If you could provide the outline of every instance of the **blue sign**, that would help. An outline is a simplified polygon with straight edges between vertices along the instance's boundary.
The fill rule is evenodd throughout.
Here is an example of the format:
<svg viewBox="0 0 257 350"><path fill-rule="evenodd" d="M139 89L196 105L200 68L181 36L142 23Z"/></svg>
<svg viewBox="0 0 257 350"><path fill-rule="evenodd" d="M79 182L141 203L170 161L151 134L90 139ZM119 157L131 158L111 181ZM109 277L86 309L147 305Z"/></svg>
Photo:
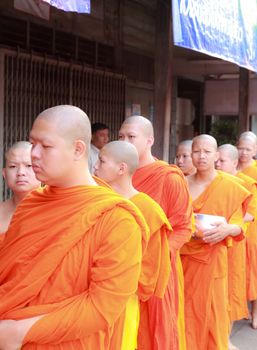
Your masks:
<svg viewBox="0 0 257 350"><path fill-rule="evenodd" d="M65 11L68 12L89 13L90 13L90 0L42 0L52 6Z"/></svg>
<svg viewBox="0 0 257 350"><path fill-rule="evenodd" d="M257 0L172 0L173 12L173 22L174 44L180 46L191 49L232 62L238 65L257 72Z"/></svg>

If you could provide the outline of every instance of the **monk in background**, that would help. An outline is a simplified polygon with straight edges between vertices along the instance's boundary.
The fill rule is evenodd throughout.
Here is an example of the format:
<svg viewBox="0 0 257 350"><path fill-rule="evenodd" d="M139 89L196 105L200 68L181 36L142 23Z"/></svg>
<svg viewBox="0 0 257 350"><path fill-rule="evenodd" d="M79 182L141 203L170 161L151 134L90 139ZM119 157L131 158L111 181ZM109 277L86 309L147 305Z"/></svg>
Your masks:
<svg viewBox="0 0 257 350"><path fill-rule="evenodd" d="M32 190L40 186L40 182L36 178L34 172L32 168L31 155L31 144L25 141L21 141L14 144L9 148L5 154L5 165L2 172L7 186L12 192L12 197L6 201L0 202L0 242L3 238L3 235L6 231L9 225L14 212L17 206L26 195Z"/></svg>
<svg viewBox="0 0 257 350"><path fill-rule="evenodd" d="M143 249L142 269L139 281L139 286L137 294L140 302L140 324L144 331L148 330L148 334L144 334L146 339L150 339L152 330L149 328L149 319L151 319L151 315L148 311L148 300L154 295L158 298L163 298L168 282L171 268L170 262L168 238L172 232L171 227L164 212L158 204L146 194L138 192L132 185L132 177L138 165L138 154L135 146L127 142L119 141L114 141L104 146L100 152L99 159L95 166L95 174L104 180L117 192L126 198L131 200L140 210L145 218L150 230L150 235L146 249ZM138 317L132 315L131 311L135 298L133 298L127 307L124 333L122 345L116 344L113 349L130 350L141 349L137 344L138 323L136 326L135 321ZM144 349L149 349L148 344L144 344Z"/></svg>
<svg viewBox="0 0 257 350"><path fill-rule="evenodd" d="M42 189L31 192L17 208L0 251L0 345L0 349L26 349L108 350L111 334L115 323L122 313L130 297L137 291L141 265L142 251L141 244L142 230L146 229L142 215L136 207L110 189L97 185L88 170L88 155L91 136L90 123L86 114L77 107L64 105L50 108L41 113L34 122L30 135L32 164L37 179L47 185Z"/></svg>
<svg viewBox="0 0 257 350"><path fill-rule="evenodd" d="M185 282L185 312L187 349L208 350L223 350L228 349L230 326L228 311L227 270L228 265L227 250L227 240L230 236L234 241L244 239L243 226L244 207L243 203L247 200L249 193L246 189L234 181L226 173L215 171L215 163L218 158L217 145L216 141L211 135L198 135L193 139L192 152L193 163L197 170L195 174L187 177L190 191L193 199L194 214L206 214L225 217L226 223L218 220L213 223L213 228L198 230L189 243L185 244L181 251Z"/></svg>
<svg viewBox="0 0 257 350"><path fill-rule="evenodd" d="M218 147L219 157L216 163L216 169L223 171L236 177L235 179L247 189L252 195L247 206L247 211L244 217L244 221L246 224L246 239L240 241L228 248L228 281L229 303L229 312L231 324L231 330L233 326L233 322L248 317L247 295L246 290L246 247L248 243L247 240L247 227L249 227L249 223L256 220L257 208L257 190L256 183L253 179L242 173L238 173L237 167L238 165L238 151L236 147L230 144L225 144ZM229 349L233 350L237 350L239 349L230 342Z"/></svg>
<svg viewBox="0 0 257 350"><path fill-rule="evenodd" d="M251 302L251 306L252 328L257 330L257 234L256 236L257 228L257 219L248 227L247 244L247 297ZM252 178L257 182L257 163L255 159L257 146L257 139L255 135L251 132L243 132L239 137L237 144L239 155L238 171Z"/></svg>
<svg viewBox="0 0 257 350"><path fill-rule="evenodd" d="M191 155L192 153L192 140L183 140L185 141L181 141L177 147L176 154L176 163L183 173L186 176L194 174L196 170L193 164Z"/></svg>
<svg viewBox="0 0 257 350"><path fill-rule="evenodd" d="M148 303L148 307L152 315L156 315L152 319L150 326L152 330L150 344L147 350L184 350L186 345L185 343L183 287L183 273L179 253L179 249L190 239L192 226L191 221L192 211L191 200L186 182L183 174L178 167L157 159L152 154L151 148L154 142L154 136L153 127L151 123L148 119L141 116L134 116L126 119L121 126L119 133L119 139L123 141L127 141L131 143L136 147L139 157L139 166L132 178L133 185L138 191L146 193L160 205L164 211L173 229L173 233L169 238L171 262L171 271L170 278L163 300L153 296ZM142 330L139 335L139 343L138 345L141 349L148 340L144 338L149 333Z"/></svg>

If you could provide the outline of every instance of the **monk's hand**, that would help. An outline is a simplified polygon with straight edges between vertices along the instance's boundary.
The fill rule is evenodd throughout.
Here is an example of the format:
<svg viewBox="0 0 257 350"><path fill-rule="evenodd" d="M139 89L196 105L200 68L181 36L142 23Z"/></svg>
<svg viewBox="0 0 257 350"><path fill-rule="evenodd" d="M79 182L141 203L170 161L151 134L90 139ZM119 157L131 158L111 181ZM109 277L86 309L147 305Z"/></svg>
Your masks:
<svg viewBox="0 0 257 350"><path fill-rule="evenodd" d="M31 318L20 320L4 320L0 321L0 350L17 350L21 349L23 342L23 340L30 329L39 319L43 317L43 315Z"/></svg>
<svg viewBox="0 0 257 350"><path fill-rule="evenodd" d="M229 236L235 236L241 233L241 229L239 226L231 224L221 223L215 223L213 224L214 228L203 231L203 240L205 243L214 244L220 242Z"/></svg>

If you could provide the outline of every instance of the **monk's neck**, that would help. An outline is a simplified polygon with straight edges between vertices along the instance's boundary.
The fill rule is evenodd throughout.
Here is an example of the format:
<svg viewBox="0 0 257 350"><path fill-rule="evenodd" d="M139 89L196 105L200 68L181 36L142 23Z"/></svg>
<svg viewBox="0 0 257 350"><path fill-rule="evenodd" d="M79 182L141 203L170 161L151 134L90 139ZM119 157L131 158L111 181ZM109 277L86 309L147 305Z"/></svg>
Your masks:
<svg viewBox="0 0 257 350"><path fill-rule="evenodd" d="M16 207L27 195L30 191L29 192L15 193L14 193L12 198L11 199L12 205L15 209Z"/></svg>
<svg viewBox="0 0 257 350"><path fill-rule="evenodd" d="M110 184L114 191L118 193L123 197L127 199L129 199L131 198L139 192L133 187L131 179L128 179L124 181L124 178L122 181L122 179L118 182L117 182Z"/></svg>
<svg viewBox="0 0 257 350"><path fill-rule="evenodd" d="M214 180L217 175L217 171L214 169L210 169L212 170L204 171L197 171L194 176L195 180L195 182L204 183L209 184L207 183L211 183Z"/></svg>
<svg viewBox="0 0 257 350"><path fill-rule="evenodd" d="M240 162L238 165L238 170L241 171L253 165L254 161L255 160L251 160L248 162Z"/></svg>
<svg viewBox="0 0 257 350"><path fill-rule="evenodd" d="M142 168L142 167L146 166L155 162L155 158L152 155L150 151L149 153L145 153L144 155L140 157L139 161L139 165L138 168Z"/></svg>

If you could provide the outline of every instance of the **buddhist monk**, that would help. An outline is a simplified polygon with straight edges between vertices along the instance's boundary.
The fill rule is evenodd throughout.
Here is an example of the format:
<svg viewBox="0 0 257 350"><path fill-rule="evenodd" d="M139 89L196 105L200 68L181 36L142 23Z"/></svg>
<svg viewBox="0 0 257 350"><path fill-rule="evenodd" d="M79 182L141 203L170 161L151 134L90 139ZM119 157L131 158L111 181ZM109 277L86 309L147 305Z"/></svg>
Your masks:
<svg viewBox="0 0 257 350"><path fill-rule="evenodd" d="M211 226L204 226L198 231L189 243L185 244L181 251L185 282L185 312L187 349L208 350L227 349L230 326L228 311L227 268L227 239L231 237L235 241L244 239L243 229L244 201L249 197L249 192L226 174L215 170L215 163L218 158L217 145L216 141L212 136L204 134L194 137L192 147L192 155L193 163L197 170L195 174L187 177L193 201L194 213L203 219L203 214L212 215L214 220ZM196 227L200 228L198 223L196 219Z"/></svg>
<svg viewBox="0 0 257 350"><path fill-rule="evenodd" d="M257 237L256 233L257 229L257 219L253 223L251 223L248 229L247 248L247 292L248 300L251 300L251 305L252 327L257 330ZM237 144L239 155L238 171L252 178L257 182L257 163L254 158L256 154L257 143L257 139L255 135L251 132L245 132L240 135Z"/></svg>
<svg viewBox="0 0 257 350"><path fill-rule="evenodd" d="M97 185L88 170L88 154L91 136L89 118L80 108L64 105L50 108L44 111L36 118L30 134L32 166L38 180L46 185L43 189L31 192L17 208L0 251L0 345L0 349L28 349L107 350L114 324L122 313L129 298L137 292L142 255L141 241L142 231L146 229L142 215L134 205L110 189Z"/></svg>
<svg viewBox="0 0 257 350"><path fill-rule="evenodd" d="M247 230L246 233L246 239L236 243L228 248L228 284L229 298L231 329L234 321L249 317L248 316L247 298L246 289L246 256ZM247 223L254 221L256 217L257 199L256 184L254 180L241 173L238 173L237 169L238 163L238 151L236 147L230 144L225 144L218 147L219 157L216 163L216 169L221 170L236 177L240 182L252 195L252 197L247 207L247 212L243 220ZM229 345L229 349L233 350L237 350L239 349L230 342Z"/></svg>
<svg viewBox="0 0 257 350"><path fill-rule="evenodd" d="M176 153L176 163L183 173L186 176L194 174L196 170L192 162L192 156L191 158L192 148L192 140L185 140L181 142L180 142L177 148Z"/></svg>
<svg viewBox="0 0 257 350"><path fill-rule="evenodd" d="M154 136L153 127L151 123L148 119L141 116L134 116L126 119L121 126L119 133L119 139L123 141L127 141L133 144L137 149L139 156L139 166L132 178L133 185L138 191L146 193L151 197L161 206L169 220L173 229L173 233L169 238L172 271L170 277L169 283L163 299L152 297L147 304L153 316L152 321L151 346L146 350L166 350L185 349L184 315L183 302L183 273L180 258L178 253L183 244L188 241L191 235L191 222L192 212L191 201L187 185L183 174L178 167L157 159L152 154L152 148L154 141ZM142 333L138 344L139 349L142 349L147 340Z"/></svg>
<svg viewBox="0 0 257 350"><path fill-rule="evenodd" d="M163 297L166 289L170 273L170 263L168 237L171 233L171 227L165 214L159 205L150 197L144 193L140 193L132 186L132 177L138 165L138 153L134 145L127 142L119 141L113 141L104 146L100 152L99 159L95 166L95 174L104 180L117 192L126 198L130 199L140 210L143 214L150 229L150 235L147 247L143 254L142 269L139 281L138 295L140 303L140 333L144 333L145 340L151 338L151 330L149 326L149 321L151 318L151 314L148 309L148 300L153 295L159 298ZM135 322L138 316L132 314L133 308L133 298L127 310L127 321L125 325L123 340L122 345L116 343L113 349L130 350L135 350L137 347L137 338L138 328ZM146 343L143 348L148 349L148 343ZM128 320L134 319L134 323Z"/></svg>
<svg viewBox="0 0 257 350"><path fill-rule="evenodd" d="M0 241L2 236L1 235L5 233L9 225L12 216L17 206L21 201L31 190L36 188L40 186L40 182L36 178L32 168L31 157L31 144L25 141L21 141L14 144L9 148L5 154L5 166L3 169L3 176L5 180L7 186L12 192L12 197L0 203Z"/></svg>

